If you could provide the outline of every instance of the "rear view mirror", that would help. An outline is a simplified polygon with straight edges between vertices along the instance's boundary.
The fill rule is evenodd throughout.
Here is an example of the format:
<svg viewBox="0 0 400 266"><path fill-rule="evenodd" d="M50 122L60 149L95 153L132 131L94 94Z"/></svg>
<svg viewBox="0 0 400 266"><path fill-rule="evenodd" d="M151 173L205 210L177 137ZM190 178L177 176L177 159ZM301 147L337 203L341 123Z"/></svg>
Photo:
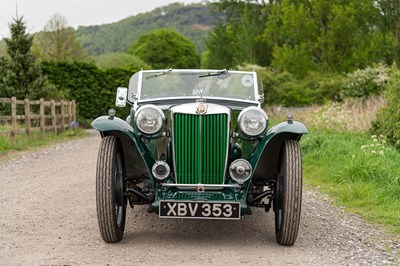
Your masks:
<svg viewBox="0 0 400 266"><path fill-rule="evenodd" d="M122 87L118 87L117 90L116 99L116 103L114 104L118 107L124 107L126 106L127 92L127 88Z"/></svg>

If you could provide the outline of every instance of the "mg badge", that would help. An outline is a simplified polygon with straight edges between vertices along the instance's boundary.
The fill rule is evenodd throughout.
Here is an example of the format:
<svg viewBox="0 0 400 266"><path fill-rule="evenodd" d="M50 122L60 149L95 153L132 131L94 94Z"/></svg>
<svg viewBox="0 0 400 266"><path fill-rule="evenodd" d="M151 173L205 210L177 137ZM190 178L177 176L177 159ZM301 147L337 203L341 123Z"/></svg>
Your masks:
<svg viewBox="0 0 400 266"><path fill-rule="evenodd" d="M205 104L201 103L196 107L196 113L201 114L202 114L206 113L207 109L207 106Z"/></svg>

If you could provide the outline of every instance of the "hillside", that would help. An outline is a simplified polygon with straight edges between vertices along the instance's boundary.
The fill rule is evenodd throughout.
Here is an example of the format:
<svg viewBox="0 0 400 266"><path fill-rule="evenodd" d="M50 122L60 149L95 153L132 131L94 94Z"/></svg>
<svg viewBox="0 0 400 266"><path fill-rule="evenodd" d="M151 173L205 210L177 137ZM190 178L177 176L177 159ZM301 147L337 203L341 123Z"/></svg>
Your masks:
<svg viewBox="0 0 400 266"><path fill-rule="evenodd" d="M124 51L139 37L149 31L159 28L172 28L188 37L191 41L195 43L199 51L203 51L203 40L207 33L217 21L217 16L211 14L209 7L203 3L186 5L179 3L174 3L167 6L158 8L150 12L139 14L114 23L94 26L81 26L77 29L76 34L86 51L91 55L96 55L114 52Z"/></svg>

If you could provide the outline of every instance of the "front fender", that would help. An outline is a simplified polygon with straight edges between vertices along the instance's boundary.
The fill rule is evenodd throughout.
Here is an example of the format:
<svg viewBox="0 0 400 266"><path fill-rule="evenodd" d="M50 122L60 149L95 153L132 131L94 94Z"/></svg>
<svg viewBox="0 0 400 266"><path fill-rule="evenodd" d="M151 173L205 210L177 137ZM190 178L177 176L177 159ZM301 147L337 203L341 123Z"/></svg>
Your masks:
<svg viewBox="0 0 400 266"><path fill-rule="evenodd" d="M253 150L250 156L249 161L254 169L253 182L257 183L276 178L276 174L278 169L282 142L289 140L300 140L303 134L308 134L309 132L305 125L303 123L296 121L287 121L276 125L270 129L262 140Z"/></svg>
<svg viewBox="0 0 400 266"><path fill-rule="evenodd" d="M133 134L133 129L131 125L130 125L125 121L117 117L105 116L101 116L94 120L91 124L93 128L101 133L102 132L111 131L132 132Z"/></svg>
<svg viewBox="0 0 400 266"><path fill-rule="evenodd" d="M150 170L155 162L151 152L131 126L125 121L117 117L102 116L92 121L92 126L95 130L99 131L102 137L109 136L116 136L119 140L123 149L125 166L128 178L139 178L145 176L151 178Z"/></svg>

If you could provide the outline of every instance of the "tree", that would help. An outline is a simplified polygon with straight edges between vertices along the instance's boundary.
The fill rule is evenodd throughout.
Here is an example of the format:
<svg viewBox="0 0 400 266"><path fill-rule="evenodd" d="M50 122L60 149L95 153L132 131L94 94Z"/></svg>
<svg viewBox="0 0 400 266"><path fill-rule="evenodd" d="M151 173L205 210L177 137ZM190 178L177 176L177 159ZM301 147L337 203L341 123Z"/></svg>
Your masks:
<svg viewBox="0 0 400 266"><path fill-rule="evenodd" d="M263 13L264 4L263 1L248 0L244 1L224 0L217 2L211 4L213 12L216 14L224 13L226 19L218 22L211 33L208 36L205 42L206 50L204 54L204 59L203 66L210 68L228 68L247 63L265 66L269 64L271 55L271 48L260 38L263 34L266 18Z"/></svg>
<svg viewBox="0 0 400 266"><path fill-rule="evenodd" d="M48 22L44 28L44 30L36 35L34 45L34 50L42 60L50 60L61 61L70 59L81 60L86 59L87 56L82 47L80 43L76 40L73 28L69 27L66 18L58 14L55 14Z"/></svg>
<svg viewBox="0 0 400 266"><path fill-rule="evenodd" d="M96 64L99 68L103 69L110 68L117 68L128 69L137 71L139 69L150 69L151 67L141 59L137 56L131 54L125 53L110 53L101 55L95 57Z"/></svg>
<svg viewBox="0 0 400 266"><path fill-rule="evenodd" d="M26 33L26 27L22 17L14 19L10 26L11 38L5 38L5 40L7 47L8 58L2 58L0 65L2 75L2 79L0 81L0 94L4 97L10 97L14 96L18 98L23 98L28 97L32 99L35 99L48 96L49 89L47 79L42 74L40 66L36 63L36 57L32 54L31 49L33 37Z"/></svg>
<svg viewBox="0 0 400 266"><path fill-rule="evenodd" d="M234 37L231 28L225 25L221 22L218 22L214 28L214 29L208 36L205 42L205 45L207 49L203 55L202 64L205 68L216 69L228 69L234 66L234 52L232 48L234 41Z"/></svg>
<svg viewBox="0 0 400 266"><path fill-rule="evenodd" d="M5 42L2 40L0 40L0 57L2 57L6 56L7 53L6 46Z"/></svg>
<svg viewBox="0 0 400 266"><path fill-rule="evenodd" d="M200 64L200 59L194 44L187 38L183 35L173 30L167 29L158 29L141 36L129 49L128 53L135 55L139 57L154 68L162 69L167 68L198 68Z"/></svg>
<svg viewBox="0 0 400 266"><path fill-rule="evenodd" d="M377 26L380 12L374 5L374 1L356 0L351 1L345 0L332 1L328 0L313 1L309 0L283 0L270 3L267 8L268 16L264 35L265 41L274 48L272 65L277 68L287 70L299 77L303 77L307 72L318 69L322 69L337 72L347 72L370 65L377 62L392 63L386 61L388 52L391 48L391 43L387 41Z"/></svg>
<svg viewBox="0 0 400 266"><path fill-rule="evenodd" d="M380 15L381 21L380 28L384 35L384 38L388 40L388 41L393 40L394 46L395 47L394 52L394 61L400 66L400 0L377 0L374 1L377 8L379 9L381 16Z"/></svg>

